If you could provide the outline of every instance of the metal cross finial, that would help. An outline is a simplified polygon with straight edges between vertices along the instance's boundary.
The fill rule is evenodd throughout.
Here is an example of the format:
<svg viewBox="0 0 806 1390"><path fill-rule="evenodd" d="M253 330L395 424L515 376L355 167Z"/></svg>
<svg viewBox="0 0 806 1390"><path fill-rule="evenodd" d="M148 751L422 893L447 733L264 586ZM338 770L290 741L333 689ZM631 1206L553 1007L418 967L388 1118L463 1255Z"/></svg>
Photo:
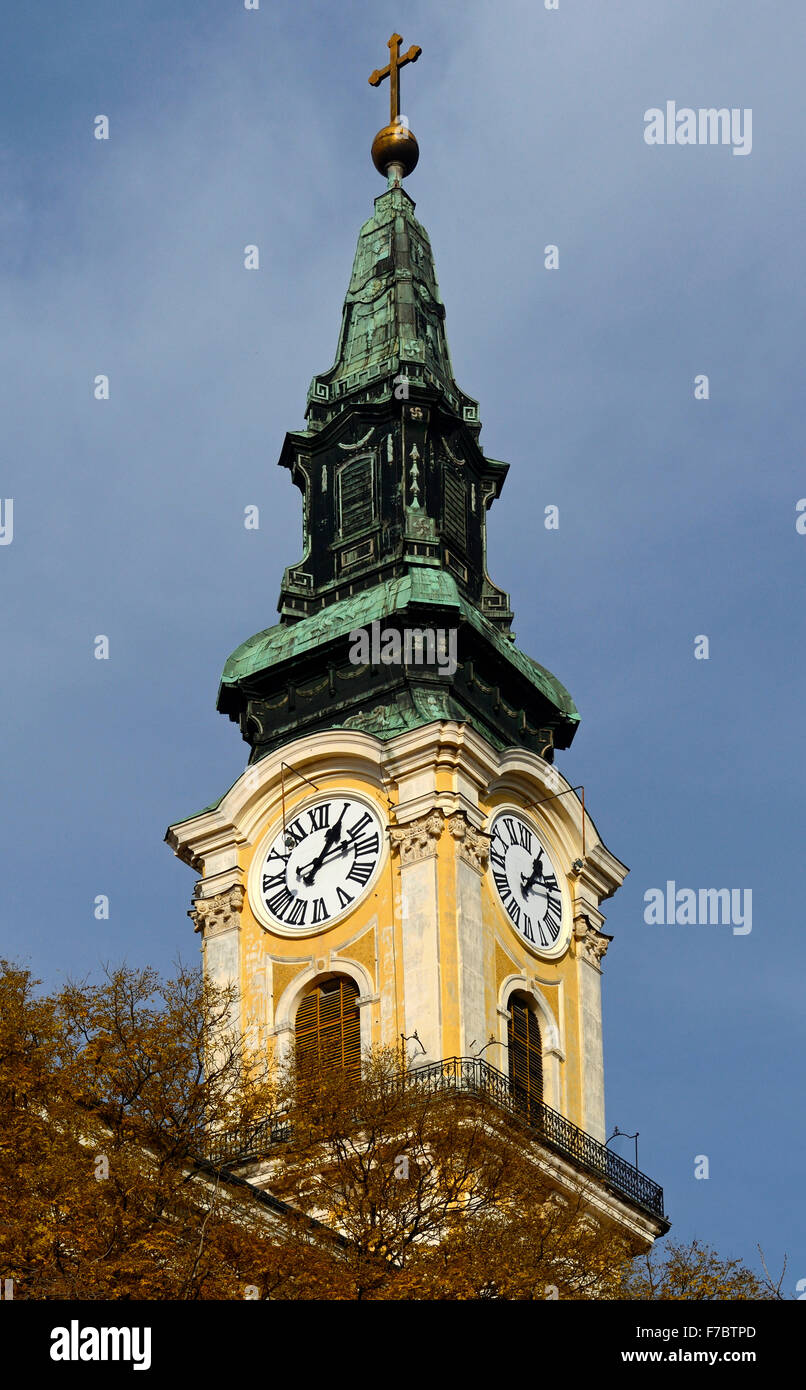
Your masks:
<svg viewBox="0 0 806 1390"><path fill-rule="evenodd" d="M399 120L400 115L399 82L399 70L405 65L418 59L422 51L419 46L412 45L406 53L401 56L399 50L403 38L395 32L387 43L390 53L390 62L385 68L373 71L369 78L369 84L378 87L386 77L390 77L390 124L395 125Z"/></svg>

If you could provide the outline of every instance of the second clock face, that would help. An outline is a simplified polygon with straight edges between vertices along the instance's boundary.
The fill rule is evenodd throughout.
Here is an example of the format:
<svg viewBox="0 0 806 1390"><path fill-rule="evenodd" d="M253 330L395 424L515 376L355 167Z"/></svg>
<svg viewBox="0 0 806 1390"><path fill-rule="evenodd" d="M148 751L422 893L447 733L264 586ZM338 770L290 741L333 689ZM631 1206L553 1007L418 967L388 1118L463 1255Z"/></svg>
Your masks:
<svg viewBox="0 0 806 1390"><path fill-rule="evenodd" d="M490 828L490 869L499 899L512 924L529 946L543 954L557 955L566 946L562 896L552 862L534 827L514 810L503 810L495 815Z"/></svg>
<svg viewBox="0 0 806 1390"><path fill-rule="evenodd" d="M308 806L277 830L261 862L259 876L254 885L263 912L281 931L303 933L324 928L350 908L367 890L380 863L382 844L382 823L378 814L365 803L347 795L322 799Z"/></svg>

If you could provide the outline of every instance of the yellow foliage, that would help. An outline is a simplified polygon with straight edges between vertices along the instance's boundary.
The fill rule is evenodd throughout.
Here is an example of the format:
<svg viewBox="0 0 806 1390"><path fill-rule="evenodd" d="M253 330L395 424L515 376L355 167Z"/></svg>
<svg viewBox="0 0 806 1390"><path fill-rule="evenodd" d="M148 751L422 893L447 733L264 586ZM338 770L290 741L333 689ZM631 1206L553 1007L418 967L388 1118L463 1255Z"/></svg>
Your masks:
<svg viewBox="0 0 806 1390"><path fill-rule="evenodd" d="M256 1286L262 1299L396 1300L697 1299L770 1298L776 1293L737 1261L724 1261L699 1243L636 1261L604 1221L591 1219L593 1190L584 1181L564 1192L549 1177L532 1142L482 1096L417 1090L392 1051L368 1056L361 1082L341 1071L324 1077L272 1076L227 1029L231 993L204 984L199 972L182 969L168 981L151 971L120 968L99 985L71 985L51 996L40 995L28 971L0 961L0 1279L13 1278L16 1299L239 1299ZM246 1182L256 1165L243 1160L232 1174L203 1161L213 1132L245 1134L266 1115L283 1116L289 1137L270 1146L271 1197Z"/></svg>

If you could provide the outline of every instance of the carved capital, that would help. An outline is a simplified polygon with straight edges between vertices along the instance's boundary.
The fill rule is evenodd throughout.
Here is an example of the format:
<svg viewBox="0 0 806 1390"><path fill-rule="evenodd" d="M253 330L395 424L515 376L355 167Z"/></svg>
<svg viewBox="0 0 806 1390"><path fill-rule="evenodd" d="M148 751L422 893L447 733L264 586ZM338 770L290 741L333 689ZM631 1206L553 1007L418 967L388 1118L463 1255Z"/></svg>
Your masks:
<svg viewBox="0 0 806 1390"><path fill-rule="evenodd" d="M609 935L600 931L584 918L578 918L575 923L575 934L577 941L577 948L582 957L598 968L601 968L601 963L613 938Z"/></svg>
<svg viewBox="0 0 806 1390"><path fill-rule="evenodd" d="M188 914L194 923L195 930L203 933L205 938L221 934L239 926L239 916L245 900L245 892L242 885L238 884L225 891L208 898L196 897Z"/></svg>
<svg viewBox="0 0 806 1390"><path fill-rule="evenodd" d="M450 833L458 845L460 857L481 875L485 872L489 863L489 836L472 825L464 812L457 812L448 819L447 823Z"/></svg>
<svg viewBox="0 0 806 1390"><path fill-rule="evenodd" d="M444 828L444 817L440 811L434 810L427 815L402 826L391 826L390 831L391 845L399 850L402 866L436 855L437 844Z"/></svg>

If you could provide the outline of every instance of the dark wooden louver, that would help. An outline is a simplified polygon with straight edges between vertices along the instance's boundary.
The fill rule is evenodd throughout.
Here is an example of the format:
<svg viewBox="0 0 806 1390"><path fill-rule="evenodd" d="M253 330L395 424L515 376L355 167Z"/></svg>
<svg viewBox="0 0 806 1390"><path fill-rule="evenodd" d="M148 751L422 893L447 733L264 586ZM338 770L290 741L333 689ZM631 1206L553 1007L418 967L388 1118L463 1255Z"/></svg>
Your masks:
<svg viewBox="0 0 806 1390"><path fill-rule="evenodd" d="M528 1006L517 999L511 999L508 1032L509 1075L515 1097L528 1110L531 1103L542 1104L543 1094L542 1057L542 1046L539 1027L536 1016Z"/></svg>
<svg viewBox="0 0 806 1390"><path fill-rule="evenodd" d="M375 502L373 482L373 458L365 458L353 461L343 467L339 475L339 521L340 533L343 538L356 534L372 524L375 519Z"/></svg>
<svg viewBox="0 0 806 1390"><path fill-rule="evenodd" d="M296 1017L296 1055L298 1068L307 1074L328 1072L338 1067L344 1068L358 1075L360 1071L360 1036L359 1013L356 1001L359 993L358 987L350 978L340 977L311 986L299 1006Z"/></svg>

